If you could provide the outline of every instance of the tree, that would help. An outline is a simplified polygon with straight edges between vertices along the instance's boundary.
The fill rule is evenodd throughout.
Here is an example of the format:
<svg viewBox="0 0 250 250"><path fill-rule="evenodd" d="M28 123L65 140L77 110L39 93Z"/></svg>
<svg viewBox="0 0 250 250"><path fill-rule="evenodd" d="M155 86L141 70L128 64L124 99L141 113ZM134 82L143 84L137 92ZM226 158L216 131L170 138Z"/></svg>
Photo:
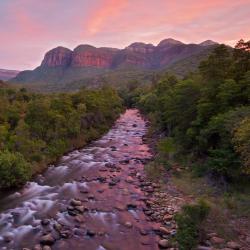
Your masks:
<svg viewBox="0 0 250 250"><path fill-rule="evenodd" d="M24 157L19 153L12 153L8 151L0 151L0 177L1 175L0 183L0 187L3 188L16 187L21 185L27 181L31 176L31 168L30 164L25 161Z"/></svg>

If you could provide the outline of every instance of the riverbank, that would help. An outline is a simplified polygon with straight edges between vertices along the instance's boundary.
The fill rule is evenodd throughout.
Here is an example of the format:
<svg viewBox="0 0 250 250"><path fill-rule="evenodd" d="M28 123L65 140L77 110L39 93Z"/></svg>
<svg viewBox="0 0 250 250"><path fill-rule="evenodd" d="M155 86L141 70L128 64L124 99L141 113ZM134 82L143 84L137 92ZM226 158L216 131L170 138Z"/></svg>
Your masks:
<svg viewBox="0 0 250 250"><path fill-rule="evenodd" d="M202 200L206 202L210 207L210 213L206 220L202 223L200 235L198 239L199 244L197 248L201 250L228 249L240 249L249 250L250 240L250 228L249 193L245 187L243 192L238 185L238 189L233 188L230 192L226 192L218 185L210 179L206 177L199 177L188 168L174 160L169 154L163 155L159 153L159 141L163 138L154 128L149 126L149 132L145 138L145 142L150 145L151 151L154 156L154 160L145 167L148 178L152 181L156 181L161 184L162 194L154 193L152 194L154 202L153 207L158 205L158 210L168 207L172 207L173 211L171 215L166 217L173 225L173 230L176 225L174 218L176 214L180 213L182 205L196 204L197 201ZM174 237L171 241L171 230L168 230L163 238L167 238L171 242L175 242ZM159 215L159 220L163 226L170 224ZM166 246L168 244L165 240Z"/></svg>

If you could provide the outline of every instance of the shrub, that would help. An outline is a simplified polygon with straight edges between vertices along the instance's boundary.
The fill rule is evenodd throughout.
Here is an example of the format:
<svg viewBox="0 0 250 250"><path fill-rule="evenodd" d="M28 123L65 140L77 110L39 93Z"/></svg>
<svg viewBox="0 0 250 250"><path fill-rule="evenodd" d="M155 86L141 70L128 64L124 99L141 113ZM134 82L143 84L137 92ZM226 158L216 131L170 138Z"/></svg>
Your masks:
<svg viewBox="0 0 250 250"><path fill-rule="evenodd" d="M176 237L179 247L180 250L189 250L196 249L196 247L198 243L201 224L203 221L207 216L209 212L209 207L207 203L203 201L199 201L197 204L189 205L185 205L182 209L182 211L178 213L175 217L178 227Z"/></svg>
<svg viewBox="0 0 250 250"><path fill-rule="evenodd" d="M0 187L3 188L16 187L21 185L25 183L31 176L31 167L25 160L23 156L19 153L12 153L8 151L3 151L1 152L0 153L0 177L1 175L0 182Z"/></svg>

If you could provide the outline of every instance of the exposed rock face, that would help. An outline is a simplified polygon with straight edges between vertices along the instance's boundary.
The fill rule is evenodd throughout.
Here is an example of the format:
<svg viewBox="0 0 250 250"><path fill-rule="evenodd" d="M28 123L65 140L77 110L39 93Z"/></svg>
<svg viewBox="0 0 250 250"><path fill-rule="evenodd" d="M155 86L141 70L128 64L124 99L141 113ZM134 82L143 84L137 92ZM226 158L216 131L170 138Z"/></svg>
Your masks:
<svg viewBox="0 0 250 250"><path fill-rule="evenodd" d="M194 44L185 44L179 41L170 38L162 40L157 46L151 44L139 43L140 42L133 43L124 49L103 48L105 47L97 48L90 45L80 45L72 51L63 47L58 47L47 52L41 65L42 66L51 67L55 67L59 66L77 68L91 67L111 69L129 66L138 66L144 68L158 68L166 65L174 61L187 57L204 49L204 46L209 46L210 41L206 41L200 45Z"/></svg>
<svg viewBox="0 0 250 250"><path fill-rule="evenodd" d="M116 49L106 48L96 48L92 46L88 45L81 45L74 49L72 56L71 66L74 67L90 67L107 68L111 67L114 56L115 55L117 51Z"/></svg>
<svg viewBox="0 0 250 250"><path fill-rule="evenodd" d="M62 47L58 47L51 50L46 53L43 61L42 62L41 66L49 67L53 67L62 66L66 67L70 65L72 56L72 51L66 48Z"/></svg>
<svg viewBox="0 0 250 250"><path fill-rule="evenodd" d="M133 43L124 49L126 49L128 51L136 52L145 54L149 53L153 53L155 48L155 46L151 44L148 44L136 42L137 43Z"/></svg>
<svg viewBox="0 0 250 250"><path fill-rule="evenodd" d="M66 83L83 79L84 77L88 78L92 78L101 74L109 70L123 69L127 69L131 70L136 69L160 69L168 66L174 63L198 54L203 51L207 50L211 48L210 44L215 45L210 41L206 41L201 44L185 44L179 41L169 38L162 41L156 46L155 45L136 42L123 49L106 48L104 47L99 48L89 45L80 45L72 51L69 49L62 47L55 48L46 53L41 65L33 71L25 71L21 72L14 78L10 81L25 83L51 83L66 82Z"/></svg>

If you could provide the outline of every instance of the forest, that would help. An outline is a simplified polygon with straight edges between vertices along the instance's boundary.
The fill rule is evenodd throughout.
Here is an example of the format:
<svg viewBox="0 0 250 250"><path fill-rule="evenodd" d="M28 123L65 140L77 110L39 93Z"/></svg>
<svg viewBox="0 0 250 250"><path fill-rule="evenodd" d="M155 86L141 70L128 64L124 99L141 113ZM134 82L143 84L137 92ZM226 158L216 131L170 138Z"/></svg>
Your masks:
<svg viewBox="0 0 250 250"><path fill-rule="evenodd" d="M65 153L74 149L82 147L91 141L99 137L110 128L123 109L121 100L116 91L108 87L96 90L90 90L84 89L76 93L50 94L46 94L29 93L23 88L19 89L9 88L2 83L0 89L0 189L20 186L30 179L36 174L44 170L47 165L54 162Z"/></svg>
<svg viewBox="0 0 250 250"><path fill-rule="evenodd" d="M193 170L201 174L208 174L225 182L229 182L239 180L242 176L247 177L250 173L250 65L250 42L245 42L241 39L233 49L223 45L218 46L208 58L200 64L198 72L190 74L181 80L172 75L167 74L157 78L151 86L143 87L139 85L128 88L123 94L125 101L128 105L136 105L150 119L154 129L164 135L164 139L161 138L161 150L164 150L180 160L185 158L186 162L191 163Z"/></svg>

